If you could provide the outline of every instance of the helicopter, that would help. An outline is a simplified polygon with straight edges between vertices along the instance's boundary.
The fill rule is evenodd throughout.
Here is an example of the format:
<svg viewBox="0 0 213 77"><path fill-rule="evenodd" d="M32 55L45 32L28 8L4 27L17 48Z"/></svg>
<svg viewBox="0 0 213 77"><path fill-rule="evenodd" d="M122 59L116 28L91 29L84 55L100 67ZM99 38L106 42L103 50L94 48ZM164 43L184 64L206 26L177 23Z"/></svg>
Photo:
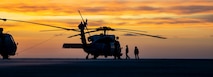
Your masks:
<svg viewBox="0 0 213 77"><path fill-rule="evenodd" d="M63 44L63 48L83 48L83 49L87 54L86 59L88 59L88 57L90 54L94 56L93 60L94 58L95 60L98 56L102 56L102 55L106 57L109 56L114 56L114 59L120 59L121 55L122 57L121 49L119 41L118 42L119 37L117 37L114 35L109 35L108 36L107 31L126 30L130 30L128 29L112 29L114 28L104 26L102 27L97 28L94 30L86 32L83 31L88 28L86 28L87 24L87 19L85 23L84 21L79 24L80 34L73 35L68 37L69 38L75 37L76 36L80 36L81 38L81 42L82 42L81 44L65 43ZM88 42L92 42L88 44L86 40L85 34L94 32L98 32L96 31L102 31L104 32L99 35L94 35L90 36L87 38ZM163 39L167 39L164 37L158 36L146 34L131 32L131 33L147 36Z"/></svg>
<svg viewBox="0 0 213 77"><path fill-rule="evenodd" d="M119 37L117 37L113 34L111 35L107 34L107 31L115 31L120 30L125 32L130 30L130 29L114 29L110 27L105 26L96 28L94 29L88 29L87 27L88 25L87 21L89 20L84 20L80 12L81 11L78 11L82 19L82 20L78 26L78 29L65 28L65 27L56 26L45 24L34 22L18 20L10 19L2 19L0 18L2 20L7 20L21 22L29 23L34 24L46 26L57 28L70 31L81 32L78 34L67 37L70 38L77 36L80 36L81 42L82 43L64 43L62 47L65 48L82 48L87 54L86 59L89 59L89 55L95 56L93 58L93 59L97 59L98 56L103 56L107 57L110 56L114 56L114 59L121 59L122 53L121 54L121 49L119 41L118 42ZM155 38L166 39L165 37L161 37L161 36L145 34L136 32L130 32L132 33L145 36L153 37ZM87 40L85 34L89 34L95 32L99 32L97 31L102 31L104 32L99 35L94 35L87 37ZM136 30L131 30L132 31L138 31ZM85 31L86 30L88 31Z"/></svg>
<svg viewBox="0 0 213 77"><path fill-rule="evenodd" d="M14 56L16 54L17 46L17 45L14 40L12 36L13 35L11 35L7 33L3 33L3 28L0 28L0 53L4 60L5 59L9 59L9 56Z"/></svg>

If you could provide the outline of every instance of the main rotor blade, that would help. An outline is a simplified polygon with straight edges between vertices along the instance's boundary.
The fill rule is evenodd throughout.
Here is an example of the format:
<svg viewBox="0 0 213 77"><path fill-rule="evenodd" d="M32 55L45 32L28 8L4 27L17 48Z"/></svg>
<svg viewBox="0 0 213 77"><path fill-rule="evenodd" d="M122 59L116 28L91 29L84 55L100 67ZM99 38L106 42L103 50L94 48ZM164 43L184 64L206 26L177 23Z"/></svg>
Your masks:
<svg viewBox="0 0 213 77"><path fill-rule="evenodd" d="M79 30L67 28L57 26L46 24L39 23L27 21L20 20L10 19L4 19L0 18L0 20L6 21L7 20L19 22L29 23L34 24L45 26L47 26L57 28L65 30L69 30L68 31L70 30L79 32Z"/></svg>
<svg viewBox="0 0 213 77"><path fill-rule="evenodd" d="M71 38L76 36L80 36L82 34L77 34L75 35L70 36L67 38ZM98 32L96 31L90 31L88 32L83 33L85 34L94 32Z"/></svg>
<svg viewBox="0 0 213 77"><path fill-rule="evenodd" d="M0 18L0 20L6 21L8 19L4 19Z"/></svg>
<svg viewBox="0 0 213 77"><path fill-rule="evenodd" d="M147 31L134 30L130 29L125 29L115 28L115 30L128 31L140 32L144 32L147 33Z"/></svg>
<svg viewBox="0 0 213 77"><path fill-rule="evenodd" d="M53 31L63 31L60 29L56 29L54 30L40 30L40 32L44 32Z"/></svg>
<svg viewBox="0 0 213 77"><path fill-rule="evenodd" d="M130 32L131 33L132 33L145 36L153 37L163 39L168 39L165 37L163 37L155 35L143 34L142 33Z"/></svg>
<svg viewBox="0 0 213 77"><path fill-rule="evenodd" d="M114 28L112 28L104 26L103 27L95 28L89 28L87 29L94 30L105 30L110 31L108 30L113 31L122 31L125 32L123 31L128 32L143 32L147 33L147 31L136 30L128 29Z"/></svg>

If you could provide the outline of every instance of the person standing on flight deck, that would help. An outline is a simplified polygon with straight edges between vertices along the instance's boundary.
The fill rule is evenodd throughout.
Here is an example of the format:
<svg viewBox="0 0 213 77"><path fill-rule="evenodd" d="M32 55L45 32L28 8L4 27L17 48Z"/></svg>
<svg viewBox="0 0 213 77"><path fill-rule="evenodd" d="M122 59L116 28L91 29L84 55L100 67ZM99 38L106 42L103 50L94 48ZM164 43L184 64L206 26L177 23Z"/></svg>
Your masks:
<svg viewBox="0 0 213 77"><path fill-rule="evenodd" d="M128 55L129 49L127 44L126 47L126 59L130 59L130 57Z"/></svg>
<svg viewBox="0 0 213 77"><path fill-rule="evenodd" d="M134 50L135 58L135 59L139 59L138 53L139 55L139 51L136 45Z"/></svg>
<svg viewBox="0 0 213 77"><path fill-rule="evenodd" d="M114 42L115 48L114 59L116 59L117 58L118 59L122 59L120 58L121 54L121 50L119 40L118 42L119 37L116 37L115 44Z"/></svg>

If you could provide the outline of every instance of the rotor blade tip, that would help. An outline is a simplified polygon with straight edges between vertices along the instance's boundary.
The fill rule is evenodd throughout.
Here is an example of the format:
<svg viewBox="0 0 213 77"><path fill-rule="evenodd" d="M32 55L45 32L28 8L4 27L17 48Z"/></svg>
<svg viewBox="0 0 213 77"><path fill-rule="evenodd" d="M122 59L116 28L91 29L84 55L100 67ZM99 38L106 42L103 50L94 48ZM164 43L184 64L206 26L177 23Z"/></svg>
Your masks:
<svg viewBox="0 0 213 77"><path fill-rule="evenodd" d="M166 39L168 38L164 37L162 37Z"/></svg>
<svg viewBox="0 0 213 77"><path fill-rule="evenodd" d="M0 18L1 20L6 21L8 20L6 19L2 18L4 19Z"/></svg>

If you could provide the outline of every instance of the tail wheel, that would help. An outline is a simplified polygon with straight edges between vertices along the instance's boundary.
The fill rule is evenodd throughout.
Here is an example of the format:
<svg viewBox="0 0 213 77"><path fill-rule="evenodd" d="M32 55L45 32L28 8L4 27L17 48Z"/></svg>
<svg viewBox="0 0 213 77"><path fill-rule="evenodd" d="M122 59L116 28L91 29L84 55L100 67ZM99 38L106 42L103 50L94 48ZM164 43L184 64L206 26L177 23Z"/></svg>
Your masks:
<svg viewBox="0 0 213 77"><path fill-rule="evenodd" d="M100 55L95 54L93 59L98 59L96 58Z"/></svg>

